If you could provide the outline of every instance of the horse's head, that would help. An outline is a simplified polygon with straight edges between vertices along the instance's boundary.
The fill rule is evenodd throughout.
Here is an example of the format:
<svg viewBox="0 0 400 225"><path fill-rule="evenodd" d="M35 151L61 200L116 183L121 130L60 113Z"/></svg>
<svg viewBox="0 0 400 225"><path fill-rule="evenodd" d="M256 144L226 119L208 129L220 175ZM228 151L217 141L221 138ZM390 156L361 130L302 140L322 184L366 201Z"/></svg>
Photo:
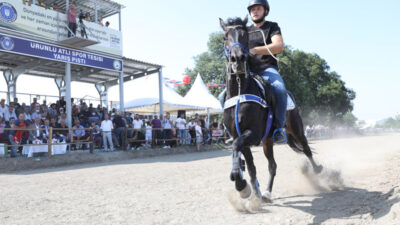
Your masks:
<svg viewBox="0 0 400 225"><path fill-rule="evenodd" d="M246 73L247 68L246 63L249 52L248 45L248 34L246 25L248 21L247 15L243 21L241 18L228 19L226 23L220 18L220 24L225 33L224 36L224 50L228 61L227 68L229 74L230 70L233 74Z"/></svg>

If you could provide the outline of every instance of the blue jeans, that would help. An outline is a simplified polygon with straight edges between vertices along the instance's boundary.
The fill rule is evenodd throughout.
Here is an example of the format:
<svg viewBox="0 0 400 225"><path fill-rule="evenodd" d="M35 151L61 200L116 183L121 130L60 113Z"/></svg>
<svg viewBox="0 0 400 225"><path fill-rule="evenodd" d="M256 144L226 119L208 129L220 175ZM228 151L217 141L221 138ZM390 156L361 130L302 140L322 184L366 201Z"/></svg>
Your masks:
<svg viewBox="0 0 400 225"><path fill-rule="evenodd" d="M9 135L9 140L12 146L13 144L13 147L11 147L10 152L10 157L14 158L14 156L15 158L18 150L18 146L15 146L20 144L21 143L14 142L12 139L13 136L11 135Z"/></svg>
<svg viewBox="0 0 400 225"><path fill-rule="evenodd" d="M267 82L271 84L276 100L276 107L275 116L277 120L279 128L283 127L285 123L286 112L287 104L287 91L283 80L276 67L275 66L271 66L266 69L260 73L260 74ZM226 92L226 87L219 95L218 97L222 107L224 106L223 98Z"/></svg>

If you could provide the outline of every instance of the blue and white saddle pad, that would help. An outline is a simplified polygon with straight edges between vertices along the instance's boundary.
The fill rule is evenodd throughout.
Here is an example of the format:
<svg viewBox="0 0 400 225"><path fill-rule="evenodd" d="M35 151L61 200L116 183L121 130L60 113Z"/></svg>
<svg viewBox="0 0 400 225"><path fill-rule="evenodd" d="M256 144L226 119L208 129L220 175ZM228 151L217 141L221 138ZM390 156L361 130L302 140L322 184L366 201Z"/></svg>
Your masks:
<svg viewBox="0 0 400 225"><path fill-rule="evenodd" d="M290 96L291 95L287 95L287 111L295 109L295 105L294 102ZM265 96L265 90L263 85L258 79L254 78L253 79L255 80L259 87L262 91L264 98Z"/></svg>
<svg viewBox="0 0 400 225"><path fill-rule="evenodd" d="M241 103L248 102L252 102L257 103L263 107L266 108L270 106L265 102L265 100L255 95L246 94L244 95L236 96L225 101L224 105L224 109L227 109L236 105L239 99L240 104ZM295 107L294 101L292 99L288 94L287 97L287 110L293 110Z"/></svg>

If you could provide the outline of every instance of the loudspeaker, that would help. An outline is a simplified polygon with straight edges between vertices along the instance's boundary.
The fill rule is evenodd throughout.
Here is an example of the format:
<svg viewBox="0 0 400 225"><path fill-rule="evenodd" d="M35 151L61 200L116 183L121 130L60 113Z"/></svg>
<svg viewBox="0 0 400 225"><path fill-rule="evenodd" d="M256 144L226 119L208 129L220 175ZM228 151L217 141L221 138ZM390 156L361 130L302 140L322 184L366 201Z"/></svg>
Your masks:
<svg viewBox="0 0 400 225"><path fill-rule="evenodd" d="M178 110L177 114L177 118L179 118L182 113L184 114L184 118L186 118L186 111L184 110Z"/></svg>

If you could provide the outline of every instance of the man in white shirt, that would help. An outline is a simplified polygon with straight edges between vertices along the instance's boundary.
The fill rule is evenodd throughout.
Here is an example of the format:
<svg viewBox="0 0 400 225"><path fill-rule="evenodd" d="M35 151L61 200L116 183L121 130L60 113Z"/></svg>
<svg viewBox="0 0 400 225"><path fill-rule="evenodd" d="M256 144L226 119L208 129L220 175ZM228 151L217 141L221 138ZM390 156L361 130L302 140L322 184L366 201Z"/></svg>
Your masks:
<svg viewBox="0 0 400 225"><path fill-rule="evenodd" d="M17 118L16 113L15 115L15 111L13 107L9 107L7 112L5 114L4 118L6 122L10 122L9 121L11 117L16 118Z"/></svg>
<svg viewBox="0 0 400 225"><path fill-rule="evenodd" d="M188 124L188 128L192 144L193 143L195 142L196 134L195 128L196 124L196 123L193 117L192 117L189 123Z"/></svg>
<svg viewBox="0 0 400 225"><path fill-rule="evenodd" d="M162 123L163 133L163 137L165 141L165 145L164 148L170 148L170 145L172 137L172 132L173 122L171 118L170 120L170 114L171 113L167 112L165 117L163 118Z"/></svg>
<svg viewBox="0 0 400 225"><path fill-rule="evenodd" d="M134 119L133 122L133 128L136 130L140 130L143 126L143 121L140 119L138 114L136 114Z"/></svg>
<svg viewBox="0 0 400 225"><path fill-rule="evenodd" d="M4 119L5 115L5 114L8 110L8 108L5 104L5 99L1 99L0 104L0 117L3 117Z"/></svg>
<svg viewBox="0 0 400 225"><path fill-rule="evenodd" d="M108 151L107 140L110 146L111 151L115 150L113 149L112 134L113 124L111 120L109 120L107 112L105 115L104 113L104 119L101 124L101 128L103 136L103 142L105 151Z"/></svg>
<svg viewBox="0 0 400 225"><path fill-rule="evenodd" d="M179 144L180 143L182 146L185 142L186 136L185 137L186 121L184 117L184 113L181 113L179 118L176 119L176 125L178 129Z"/></svg>

